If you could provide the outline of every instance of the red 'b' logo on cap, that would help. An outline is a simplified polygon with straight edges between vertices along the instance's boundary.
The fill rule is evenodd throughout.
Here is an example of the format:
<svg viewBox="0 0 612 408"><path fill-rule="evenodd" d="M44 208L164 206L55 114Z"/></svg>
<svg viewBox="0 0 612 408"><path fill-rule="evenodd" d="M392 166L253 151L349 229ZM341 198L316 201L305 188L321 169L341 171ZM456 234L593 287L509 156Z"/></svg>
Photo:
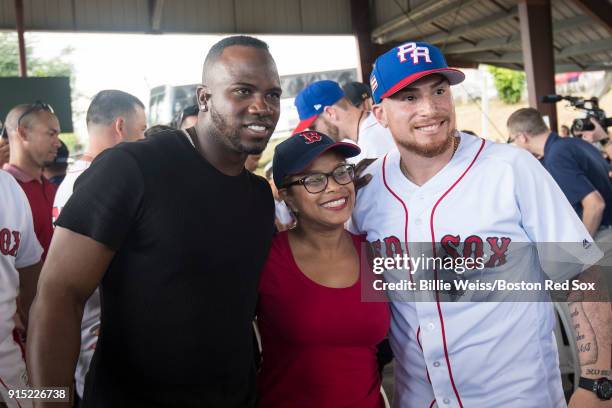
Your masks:
<svg viewBox="0 0 612 408"><path fill-rule="evenodd" d="M321 135L316 132L311 131L309 132L303 132L300 134L305 140L305 144L309 144L320 141L321 139Z"/></svg>

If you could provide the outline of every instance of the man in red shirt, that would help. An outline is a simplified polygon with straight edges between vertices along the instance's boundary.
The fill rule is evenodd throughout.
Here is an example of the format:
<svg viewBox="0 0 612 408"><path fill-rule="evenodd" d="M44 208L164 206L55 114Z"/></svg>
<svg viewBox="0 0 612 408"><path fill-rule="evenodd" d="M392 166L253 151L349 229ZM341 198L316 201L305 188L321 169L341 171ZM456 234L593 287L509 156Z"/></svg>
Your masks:
<svg viewBox="0 0 612 408"><path fill-rule="evenodd" d="M51 107L43 103L38 102L28 105L19 105L10 110L5 122L10 146L10 160L2 168L14 176L26 194L32 211L35 233L44 251L42 257L43 261L46 257L53 232L52 217L52 208L57 186L50 183L43 175L43 168L55 159L60 143L58 136L60 132L59 122Z"/></svg>

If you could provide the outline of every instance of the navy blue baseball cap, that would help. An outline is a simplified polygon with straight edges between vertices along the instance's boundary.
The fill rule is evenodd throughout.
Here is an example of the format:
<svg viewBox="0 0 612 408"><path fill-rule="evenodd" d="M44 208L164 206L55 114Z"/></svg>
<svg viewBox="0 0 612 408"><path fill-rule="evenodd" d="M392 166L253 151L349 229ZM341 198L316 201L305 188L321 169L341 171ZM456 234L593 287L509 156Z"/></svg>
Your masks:
<svg viewBox="0 0 612 408"><path fill-rule="evenodd" d="M330 150L336 151L346 158L357 156L362 150L355 144L343 142L336 142L328 136L322 133L310 130L297 133L287 139L276 146L273 161L273 167L272 169L274 182L278 189L282 188L282 182L288 176L299 173L306 169L314 160L324 153Z"/></svg>
<svg viewBox="0 0 612 408"><path fill-rule="evenodd" d="M57 151L57 152L56 156L52 163L55 164L67 164L68 162L69 156L69 152L68 148L64 142L60 140L60 145Z"/></svg>
<svg viewBox="0 0 612 408"><path fill-rule="evenodd" d="M294 103L298 111L300 121L292 133L301 132L309 127L323 111L326 106L330 106L334 104L339 100L345 96L343 91L337 82L329 80L321 80L312 83L299 92L295 99Z"/></svg>
<svg viewBox="0 0 612 408"><path fill-rule="evenodd" d="M410 84L425 76L432 74L444 75L452 86L462 82L465 78L464 73L457 69L449 68L441 51L433 45L423 42L408 42L390 50L376 59L370 79L370 84L374 101L377 105L385 98L390 96Z"/></svg>

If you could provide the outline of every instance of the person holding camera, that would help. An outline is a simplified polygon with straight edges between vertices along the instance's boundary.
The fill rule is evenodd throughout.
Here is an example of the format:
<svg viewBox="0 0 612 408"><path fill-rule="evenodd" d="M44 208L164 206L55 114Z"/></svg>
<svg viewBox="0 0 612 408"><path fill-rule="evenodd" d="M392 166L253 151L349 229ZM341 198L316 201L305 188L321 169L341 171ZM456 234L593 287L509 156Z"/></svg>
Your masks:
<svg viewBox="0 0 612 408"><path fill-rule="evenodd" d="M608 164L597 149L587 141L579 138L562 138L550 130L544 121L541 114L534 108L523 108L514 112L507 121L507 126L510 136L508 142L514 144L527 150L540 159L542 163L558 184L565 195L580 217L588 231L596 242L612 241L612 187L608 174Z"/></svg>
<svg viewBox="0 0 612 408"><path fill-rule="evenodd" d="M593 118L589 118L594 127L593 130L581 132L578 136L587 141L594 144L600 143L600 148L602 153L609 163L612 159L612 143L609 143L610 138L606 130L600 125L598 121Z"/></svg>

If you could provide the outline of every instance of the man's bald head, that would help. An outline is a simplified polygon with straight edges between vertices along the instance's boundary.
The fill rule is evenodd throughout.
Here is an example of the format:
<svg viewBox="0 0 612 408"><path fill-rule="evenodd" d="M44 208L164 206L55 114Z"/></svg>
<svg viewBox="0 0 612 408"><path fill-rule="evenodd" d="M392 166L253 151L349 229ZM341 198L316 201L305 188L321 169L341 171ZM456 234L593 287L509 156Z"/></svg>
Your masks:
<svg viewBox="0 0 612 408"><path fill-rule="evenodd" d="M30 104L21 104L12 108L7 115L5 122L6 130L9 138L14 137L18 127L26 128L30 128L39 122L46 122L50 120L58 124L53 127L57 127L59 132L59 123L56 115L50 110L41 105L40 107Z"/></svg>
<svg viewBox="0 0 612 408"><path fill-rule="evenodd" d="M9 111L6 118L5 123L7 130L11 133L16 130L18 125L27 126L31 125L31 116L35 115L27 115L21 119L21 123L18 123L20 117L32 106L27 104L22 104L16 106Z"/></svg>
<svg viewBox="0 0 612 408"><path fill-rule="evenodd" d="M11 163L23 169L34 168L41 169L55 158L60 144L59 138L60 128L59 122L55 114L44 104L31 104L29 105L18 105L9 112L6 119L6 126L10 140L11 158Z"/></svg>
<svg viewBox="0 0 612 408"><path fill-rule="evenodd" d="M265 42L253 37L241 35L224 38L212 46L205 59L202 75L202 83L207 85L207 76L211 69L221 56L226 48L233 46L242 46L255 48L269 53L269 47Z"/></svg>
<svg viewBox="0 0 612 408"><path fill-rule="evenodd" d="M265 43L252 37L236 36L227 38L214 45L206 59L203 74L203 84L198 86L196 92L199 111L196 128L198 133L205 136L210 143L217 143L230 153L245 158L249 154L259 154L265 147L277 123L280 110L280 98L282 91L276 65Z"/></svg>

